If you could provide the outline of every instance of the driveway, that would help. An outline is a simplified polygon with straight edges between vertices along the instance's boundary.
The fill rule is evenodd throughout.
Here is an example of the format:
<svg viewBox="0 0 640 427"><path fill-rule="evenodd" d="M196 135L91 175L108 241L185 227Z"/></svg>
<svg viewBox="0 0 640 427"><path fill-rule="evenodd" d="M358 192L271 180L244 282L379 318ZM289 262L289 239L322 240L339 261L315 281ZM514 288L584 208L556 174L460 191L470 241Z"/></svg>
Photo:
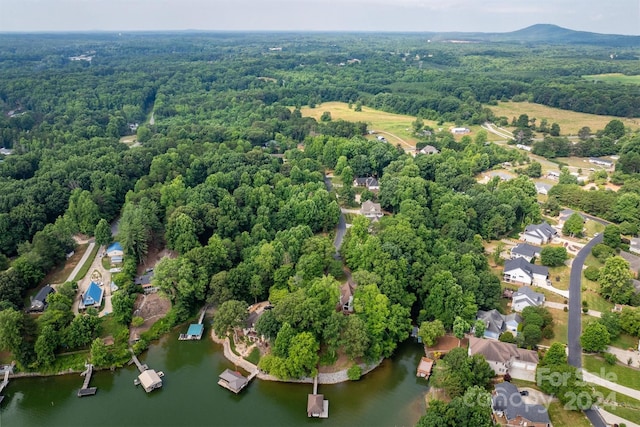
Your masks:
<svg viewBox="0 0 640 427"><path fill-rule="evenodd" d="M335 257L339 257L339 250L342 244L343 239L345 235L347 226L346 225L346 221L344 215L341 210L338 223L336 227L336 233L334 241L334 245L336 253ZM331 192L333 188L330 179L325 175L324 181L328 191Z"/></svg>
<svg viewBox="0 0 640 427"><path fill-rule="evenodd" d="M590 254L592 247L603 241L603 234L600 234L582 248L573 261L570 276L570 286L569 295L571 295L569 302L568 337L568 348L569 352L568 359L569 364L580 369L582 365L581 357L582 351L580 342L582 309L581 304L581 285L582 271L586 257Z"/></svg>

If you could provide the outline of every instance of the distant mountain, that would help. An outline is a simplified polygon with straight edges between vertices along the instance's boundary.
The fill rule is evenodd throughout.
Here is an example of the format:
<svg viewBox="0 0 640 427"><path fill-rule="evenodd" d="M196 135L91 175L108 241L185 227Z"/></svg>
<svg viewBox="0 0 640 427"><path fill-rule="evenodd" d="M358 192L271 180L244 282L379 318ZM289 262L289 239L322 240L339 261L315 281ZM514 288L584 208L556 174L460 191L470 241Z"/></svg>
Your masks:
<svg viewBox="0 0 640 427"><path fill-rule="evenodd" d="M564 44L575 44L630 47L640 47L640 36L604 34L582 31L577 31L550 24L536 24L525 28L511 32L501 33L440 33L432 37L436 40L448 40L477 42L482 41L527 43Z"/></svg>

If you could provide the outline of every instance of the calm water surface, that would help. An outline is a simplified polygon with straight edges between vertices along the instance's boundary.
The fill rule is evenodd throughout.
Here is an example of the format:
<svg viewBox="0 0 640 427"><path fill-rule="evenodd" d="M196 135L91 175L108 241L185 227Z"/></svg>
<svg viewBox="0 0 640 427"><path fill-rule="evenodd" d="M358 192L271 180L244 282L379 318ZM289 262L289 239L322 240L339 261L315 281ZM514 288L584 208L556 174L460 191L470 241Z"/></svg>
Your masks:
<svg viewBox="0 0 640 427"><path fill-rule="evenodd" d="M132 384L138 373L135 367L95 373L90 386L98 386L98 393L93 397L78 398L76 394L84 379L77 374L54 377L13 379L5 390L5 398L0 409L0 427L19 426L205 426L294 426L308 424L327 426L413 426L424 411L424 395L428 389L424 380L415 378L415 370L422 354L421 346L409 341L400 346L395 356L359 381L335 385L320 385L319 390L329 401L329 420L309 419L306 415L307 394L312 391L312 384L288 384L255 380L237 396L217 385L217 375L227 368L235 367L222 356L222 348L207 338L200 341L177 341L178 331L166 337L140 358L152 368L165 372L163 388L148 394Z"/></svg>

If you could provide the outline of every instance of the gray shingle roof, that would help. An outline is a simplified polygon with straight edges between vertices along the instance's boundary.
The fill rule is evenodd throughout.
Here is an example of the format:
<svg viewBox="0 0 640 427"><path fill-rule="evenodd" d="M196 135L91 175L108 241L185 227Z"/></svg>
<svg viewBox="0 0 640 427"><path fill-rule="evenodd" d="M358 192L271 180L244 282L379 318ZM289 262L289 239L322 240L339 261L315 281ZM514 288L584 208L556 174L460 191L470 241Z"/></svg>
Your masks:
<svg viewBox="0 0 640 427"><path fill-rule="evenodd" d="M506 419L510 421L515 419L519 416L533 423L550 423L549 415L546 408L541 405L535 405L525 404L522 399L516 386L508 382L503 382L495 386L496 393L493 397L493 406L494 410L504 412Z"/></svg>
<svg viewBox="0 0 640 427"><path fill-rule="evenodd" d="M522 296L527 297L530 301L536 305L538 305L544 302L545 298L544 294L533 291L529 286L522 286L518 291L513 294L513 300L515 300Z"/></svg>
<svg viewBox="0 0 640 427"><path fill-rule="evenodd" d="M522 258L516 258L514 259L505 261L504 272L508 272L520 268L532 277L534 273L535 274L539 274L544 276L548 276L549 272L548 268L544 266L540 266L530 263Z"/></svg>
<svg viewBox="0 0 640 427"><path fill-rule="evenodd" d="M556 234L558 232L545 221L541 222L543 223L537 224L531 224L526 227L524 231L526 234L537 235L541 237L546 237L544 238L548 239Z"/></svg>
<svg viewBox="0 0 640 427"><path fill-rule="evenodd" d="M541 252L541 248L537 246L531 245L527 243L521 243L511 249L511 254L517 254L529 257L539 256Z"/></svg>

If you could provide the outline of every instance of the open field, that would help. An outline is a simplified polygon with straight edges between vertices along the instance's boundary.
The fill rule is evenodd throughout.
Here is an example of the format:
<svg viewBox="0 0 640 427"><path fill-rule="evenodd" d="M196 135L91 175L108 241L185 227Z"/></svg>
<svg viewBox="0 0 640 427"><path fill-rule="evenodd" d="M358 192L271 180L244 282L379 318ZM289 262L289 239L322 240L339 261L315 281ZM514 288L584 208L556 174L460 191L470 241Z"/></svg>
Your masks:
<svg viewBox="0 0 640 427"><path fill-rule="evenodd" d="M304 107L301 110L302 115L308 117L312 117L319 121L322 113L327 111L331 113L332 119L341 119L353 122L361 121L367 123L369 130L373 130L379 132L391 143L395 145L400 144L405 150L414 149L418 140L413 134L412 123L416 118L412 116L390 113L363 106L361 112L355 112L353 106L350 110L347 103L337 102L327 102L318 105L316 108ZM424 125L432 127L436 129L440 127L435 122L424 120ZM449 126L440 126L445 129Z"/></svg>
<svg viewBox="0 0 640 427"><path fill-rule="evenodd" d="M636 84L640 85L640 75L635 75L629 76L619 73L607 73L609 74L585 75L581 77L587 80L608 83Z"/></svg>
<svg viewBox="0 0 640 427"><path fill-rule="evenodd" d="M580 128L587 126L593 131L599 130L604 128L608 122L614 119L619 119L627 126L636 129L640 127L640 119L630 119L611 116L605 116L569 111L546 106L539 104L524 102L519 103L509 102L499 102L498 106L488 106L496 116L505 116L511 121L512 117L517 117L522 114L526 114L531 118L535 117L538 124L542 119L546 119L550 124L554 122L560 125L562 135L576 135Z"/></svg>

